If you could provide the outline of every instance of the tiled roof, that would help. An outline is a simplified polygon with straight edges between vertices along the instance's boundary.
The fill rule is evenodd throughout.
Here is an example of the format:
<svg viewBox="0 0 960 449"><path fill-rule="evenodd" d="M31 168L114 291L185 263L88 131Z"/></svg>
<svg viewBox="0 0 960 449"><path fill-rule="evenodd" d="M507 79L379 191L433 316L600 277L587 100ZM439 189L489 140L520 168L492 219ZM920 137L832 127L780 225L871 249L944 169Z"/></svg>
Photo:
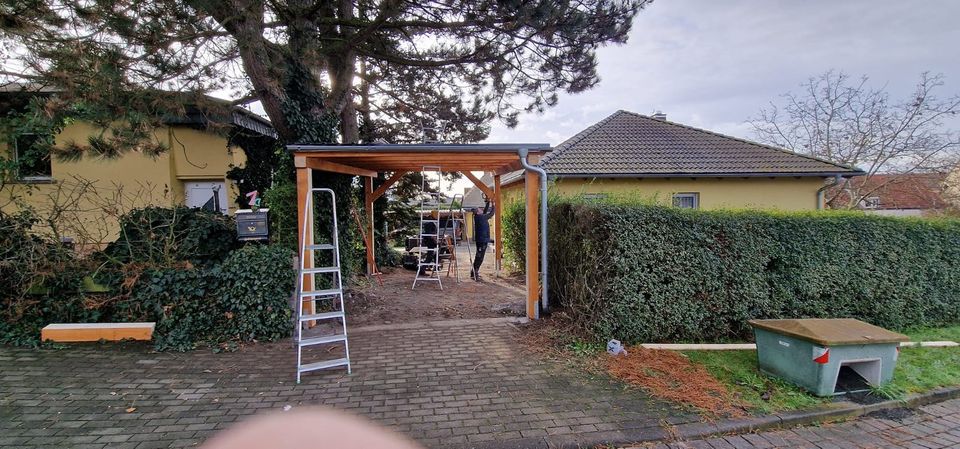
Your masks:
<svg viewBox="0 0 960 449"><path fill-rule="evenodd" d="M848 175L862 174L858 170L778 148L621 110L563 142L543 158L542 165L550 175L567 176L715 176L761 175L822 176L835 174Z"/></svg>

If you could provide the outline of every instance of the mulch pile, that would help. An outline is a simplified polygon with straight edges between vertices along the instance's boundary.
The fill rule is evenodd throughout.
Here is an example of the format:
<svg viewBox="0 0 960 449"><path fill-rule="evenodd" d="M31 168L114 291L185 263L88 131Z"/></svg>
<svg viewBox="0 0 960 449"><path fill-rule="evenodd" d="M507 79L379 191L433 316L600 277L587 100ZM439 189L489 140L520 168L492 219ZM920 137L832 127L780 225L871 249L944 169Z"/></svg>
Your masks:
<svg viewBox="0 0 960 449"><path fill-rule="evenodd" d="M729 390L707 371L705 367L691 363L689 359L680 353L673 351L647 349L638 346L628 348L628 355L605 355L604 365L610 374L628 383L642 388L652 395L695 407L705 412L720 416L733 417L744 416L744 406Z"/></svg>

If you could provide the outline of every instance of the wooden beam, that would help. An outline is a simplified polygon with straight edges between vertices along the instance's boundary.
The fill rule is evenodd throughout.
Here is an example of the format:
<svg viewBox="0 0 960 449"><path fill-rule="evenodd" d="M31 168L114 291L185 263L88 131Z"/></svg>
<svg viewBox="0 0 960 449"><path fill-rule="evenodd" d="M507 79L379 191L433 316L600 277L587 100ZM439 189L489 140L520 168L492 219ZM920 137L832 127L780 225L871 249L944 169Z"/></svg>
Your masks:
<svg viewBox="0 0 960 449"><path fill-rule="evenodd" d="M371 170L347 165L326 160L309 157L306 157L303 162L304 166L311 169L350 175L369 177L376 177L378 173L374 170Z"/></svg>
<svg viewBox="0 0 960 449"><path fill-rule="evenodd" d="M391 187L410 171L397 171L381 185L374 191L372 193L372 201L375 201L385 194L387 190Z"/></svg>
<svg viewBox="0 0 960 449"><path fill-rule="evenodd" d="M368 236L368 244L366 248L367 274L371 275L375 274L375 255L374 246L375 244L373 206L374 200L372 183L373 177L364 177L364 194L365 221L364 225L368 228L367 232Z"/></svg>
<svg viewBox="0 0 960 449"><path fill-rule="evenodd" d="M495 175L502 175L517 171L523 168L521 163L518 159L493 171Z"/></svg>
<svg viewBox="0 0 960 449"><path fill-rule="evenodd" d="M500 182L500 175L494 175L494 194L493 198L495 206L495 267L498 274L502 267L503 248L502 241L502 219L503 207Z"/></svg>
<svg viewBox="0 0 960 449"><path fill-rule="evenodd" d="M310 191L312 187L312 169L304 167L296 167L297 187L297 207L298 213L297 230L298 252L304 244L309 245L313 245L313 229L308 229L304 233L304 226L307 216L311 211L306 210L306 199L311 195ZM303 282L304 287L302 291L307 292L315 290L313 279L313 275L305 275ZM301 302L302 312L305 314L312 314L314 309L313 305L313 301ZM299 261L305 268L312 268L315 262L310 258L304 259L305 254L299 254ZM316 322L308 323L311 326ZM306 236L306 242L304 242L304 236Z"/></svg>
<svg viewBox="0 0 960 449"><path fill-rule="evenodd" d="M462 171L461 173L471 181L479 189L490 199L494 198L494 192L479 179L475 176L469 171Z"/></svg>
<svg viewBox="0 0 960 449"><path fill-rule="evenodd" d="M131 322L127 323L59 323L46 325L41 331L41 341L70 342L92 342L101 340L114 341L129 339L145 341L151 340L155 326L155 322Z"/></svg>
<svg viewBox="0 0 960 449"><path fill-rule="evenodd" d="M525 253L527 297L526 311L528 319L536 319L540 288L539 281L539 248L538 215L539 207L538 200L539 174L533 171L527 171L525 178L526 187L525 242Z"/></svg>

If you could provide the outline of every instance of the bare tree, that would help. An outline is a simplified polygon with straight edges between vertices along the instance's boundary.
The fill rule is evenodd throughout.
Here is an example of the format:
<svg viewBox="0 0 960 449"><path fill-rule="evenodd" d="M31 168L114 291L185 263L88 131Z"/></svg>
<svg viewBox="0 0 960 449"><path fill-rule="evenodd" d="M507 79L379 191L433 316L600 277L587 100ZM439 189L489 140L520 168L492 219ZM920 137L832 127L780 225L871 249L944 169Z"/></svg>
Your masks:
<svg viewBox="0 0 960 449"><path fill-rule="evenodd" d="M828 194L826 202L832 208L849 208L858 205L865 197L884 187L883 183L869 182L869 178L879 173L945 172L956 166L960 139L959 133L948 128L949 121L960 111L960 96L956 95L940 100L934 92L944 86L943 75L921 74L913 94L901 101L892 101L885 88L870 88L866 75L856 80L841 72L828 71L803 83L801 92L782 94L782 104L772 103L749 121L759 141L822 159L864 170L868 179L852 184L848 179L844 185Z"/></svg>

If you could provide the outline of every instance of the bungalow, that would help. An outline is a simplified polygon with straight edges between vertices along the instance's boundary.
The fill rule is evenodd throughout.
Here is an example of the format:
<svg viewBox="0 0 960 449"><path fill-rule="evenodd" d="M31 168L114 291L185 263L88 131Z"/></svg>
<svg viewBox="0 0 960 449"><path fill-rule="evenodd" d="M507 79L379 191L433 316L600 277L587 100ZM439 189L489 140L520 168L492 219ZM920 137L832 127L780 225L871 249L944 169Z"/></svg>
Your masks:
<svg viewBox="0 0 960 449"><path fill-rule="evenodd" d="M232 131L265 138L276 138L269 121L239 107L225 108L223 113L209 114L188 105L184 114L164 118L165 125L154 132L154 142L168 149L157 156L131 151L116 158L82 157L76 160L63 160L53 157L32 158L28 163L21 163L16 173L0 181L0 207L5 212L12 212L23 206L30 206L44 217L55 216L61 235L85 244L102 244L116 240L119 232L117 215L136 207L184 204L189 207L204 207L228 214L237 210L238 187L225 176L230 168L243 166L247 160L244 151L230 142L227 135ZM105 131L87 122L75 121L67 124L54 138L55 146L83 143ZM8 87L0 92L0 114L5 115L14 112L33 96L56 94L48 91L32 91ZM38 136L28 134L0 136L0 157L16 161Z"/></svg>
<svg viewBox="0 0 960 449"><path fill-rule="evenodd" d="M612 195L625 195L676 207L705 209L742 208L797 211L823 208L823 189L835 182L837 177L847 178L864 174L861 170L777 148L669 121L664 113L651 116L620 110L556 146L540 162L552 183L551 191L558 194L601 198ZM523 196L523 172L519 171L503 175L500 182L505 199ZM472 188L463 201L468 207L482 204L480 192ZM492 177L487 176L487 185L493 185Z"/></svg>

